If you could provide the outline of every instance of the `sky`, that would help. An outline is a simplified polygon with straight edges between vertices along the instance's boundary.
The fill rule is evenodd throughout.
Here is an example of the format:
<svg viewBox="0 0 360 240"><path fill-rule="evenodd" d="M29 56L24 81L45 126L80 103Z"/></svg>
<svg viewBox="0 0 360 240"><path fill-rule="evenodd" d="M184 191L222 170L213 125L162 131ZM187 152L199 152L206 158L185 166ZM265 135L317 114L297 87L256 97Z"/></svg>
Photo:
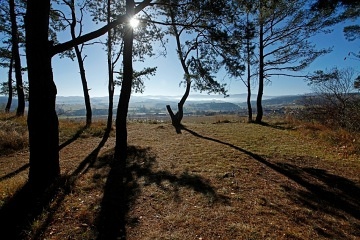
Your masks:
<svg viewBox="0 0 360 240"><path fill-rule="evenodd" d="M157 55L151 58L147 58L144 63L134 62L134 68L138 70L144 67L157 67L156 75L145 81L145 89L142 95L154 95L179 96L184 93L184 87L179 85L183 77L183 71L176 55L176 48L173 40L170 38L166 47L167 51L166 57ZM360 74L360 61L347 57L349 52L358 52L360 47L360 41L349 42L345 38L342 31L343 26L338 25L333 32L324 36L318 36L313 39L318 48L323 48L334 47L332 52L315 60L311 66L303 71L304 74L320 69L330 69L336 66L340 68L350 67L354 68L356 72ZM90 97L100 97L107 96L107 84L108 78L106 53L101 45L92 45L86 47L85 51L86 57L84 62L88 84ZM62 58L55 56L52 61L54 78L57 89L57 96L83 96L82 87L77 62L66 58ZM271 84L265 86L264 95L268 96L295 95L310 93L311 90L303 78L294 78L273 76L271 79ZM243 83L239 80L229 79L224 72L218 75L219 82L227 84L228 95L246 93L246 89ZM6 81L7 77L7 69L0 69L0 81ZM60 42L70 40L66 35L60 39ZM120 94L120 87L115 88L115 95ZM193 90L190 94L200 94ZM158 44L154 44L154 49L157 49ZM256 87L251 91L256 94ZM26 80L26 74L24 74L24 80ZM23 65L25 65L25 60L23 59Z"/></svg>

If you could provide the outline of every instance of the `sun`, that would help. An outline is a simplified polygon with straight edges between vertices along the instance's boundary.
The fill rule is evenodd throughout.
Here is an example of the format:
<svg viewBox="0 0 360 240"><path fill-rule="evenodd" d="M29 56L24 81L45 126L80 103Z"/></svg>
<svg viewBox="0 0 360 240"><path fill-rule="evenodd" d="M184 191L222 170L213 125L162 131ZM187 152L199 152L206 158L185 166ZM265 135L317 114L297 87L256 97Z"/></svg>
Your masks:
<svg viewBox="0 0 360 240"><path fill-rule="evenodd" d="M138 27L138 26L140 22L140 21L134 17L130 19L130 23L129 21L131 27L134 28Z"/></svg>

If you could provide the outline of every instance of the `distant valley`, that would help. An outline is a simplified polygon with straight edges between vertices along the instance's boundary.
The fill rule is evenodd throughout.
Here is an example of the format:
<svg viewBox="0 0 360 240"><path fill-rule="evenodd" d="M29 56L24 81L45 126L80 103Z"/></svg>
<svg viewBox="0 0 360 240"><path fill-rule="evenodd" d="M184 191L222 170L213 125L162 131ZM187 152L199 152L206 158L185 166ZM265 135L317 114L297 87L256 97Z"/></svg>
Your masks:
<svg viewBox="0 0 360 240"><path fill-rule="evenodd" d="M225 98L223 96L213 95L208 95L194 94L189 96L184 106L184 113L190 115L199 115L235 113L243 115L247 115L247 107L246 100L247 94L235 94ZM129 105L129 117L159 117L167 115L166 105L170 105L175 112L177 109L177 104L180 100L181 96L142 96L132 96ZM57 96L56 109L60 117L81 117L85 116L85 111L84 98L80 96ZM292 106L300 104L304 95L290 95L286 96L263 96L263 106L265 111L280 111L286 107ZM92 97L91 102L93 114L95 116L107 116L108 102L108 97ZM3 110L7 101L7 96L0 96L0 105ZM256 96L252 96L252 105L255 111L256 105ZM114 97L114 105L116 108L119 97L118 95ZM17 104L17 99L13 99L12 107L15 108ZM116 109L114 109L114 114L116 114Z"/></svg>

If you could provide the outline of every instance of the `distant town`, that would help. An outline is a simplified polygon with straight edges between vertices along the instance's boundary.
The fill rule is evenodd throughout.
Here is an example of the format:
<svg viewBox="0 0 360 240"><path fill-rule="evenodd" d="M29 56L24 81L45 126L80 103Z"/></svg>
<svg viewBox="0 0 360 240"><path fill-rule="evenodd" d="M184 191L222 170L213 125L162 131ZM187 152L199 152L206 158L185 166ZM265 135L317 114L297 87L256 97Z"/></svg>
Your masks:
<svg viewBox="0 0 360 240"><path fill-rule="evenodd" d="M226 98L221 96L207 95L192 95L187 101L184 106L184 116L198 116L224 114L235 114L246 117L248 113L246 99L246 94L237 94ZM170 105L175 112L177 109L177 104L181 97L174 96L132 96L128 112L129 119L168 119L168 113L166 109L166 105ZM291 95L287 96L263 96L263 105L265 115L270 114L284 114L288 111L301 105L301 101L305 95ZM66 97L58 96L57 101L56 110L60 118L81 118L85 116L86 111L83 97L77 96ZM95 97L91 99L92 111L93 117L106 117L108 114L108 97ZM0 105L3 109L7 100L6 96L0 96ZM252 99L252 107L255 114L256 111L256 102ZM114 106L117 106L118 96L114 96ZM13 108L16 108L16 99L13 99ZM113 113L116 117L116 108L114 108Z"/></svg>

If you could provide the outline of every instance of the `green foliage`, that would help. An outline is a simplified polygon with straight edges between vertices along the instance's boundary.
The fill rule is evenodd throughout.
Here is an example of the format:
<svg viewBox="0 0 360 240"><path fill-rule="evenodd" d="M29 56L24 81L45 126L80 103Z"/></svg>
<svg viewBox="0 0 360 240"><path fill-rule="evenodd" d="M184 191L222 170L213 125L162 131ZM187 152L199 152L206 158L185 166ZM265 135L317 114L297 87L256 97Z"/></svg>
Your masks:
<svg viewBox="0 0 360 240"><path fill-rule="evenodd" d="M4 82L0 83L0 94L3 95L8 95L9 93L9 89L8 82ZM29 86L27 81L24 81L23 84L23 88L25 96L25 100L28 100L29 92ZM17 96L17 90L16 85L12 85L12 88L13 96Z"/></svg>
<svg viewBox="0 0 360 240"><path fill-rule="evenodd" d="M348 26L344 27L344 32L345 38L349 41L353 41L359 38L360 34L360 25L350 25L352 26Z"/></svg>
<svg viewBox="0 0 360 240"><path fill-rule="evenodd" d="M297 76L296 72L304 69L310 65L314 60L320 56L330 52L332 49L316 49L315 45L308 39L318 33L326 33L330 31L327 27L326 21L330 20L332 16L325 16L319 13L313 12L304 5L303 1L295 0L289 1L274 1L269 5L264 3L258 10L257 20L263 22L264 26L263 33L263 44L266 51L264 55L264 64L265 78L269 78L274 75L287 75Z"/></svg>
<svg viewBox="0 0 360 240"><path fill-rule="evenodd" d="M198 1L179 1L171 1L169 5L165 0L162 10L162 14L166 17L165 24L169 25L168 33L175 37L177 44L177 51L180 63L184 71L184 79L182 83L190 84L194 90L199 90L200 92L215 93L227 96L226 84L219 83L215 76L225 64L223 60L226 56L223 53L226 45L231 44L228 28L223 26L230 24L232 14L230 2Z"/></svg>
<svg viewBox="0 0 360 240"><path fill-rule="evenodd" d="M133 71L133 75L132 90L136 93L143 93L143 92L145 88L144 80L147 79L149 79L150 76L154 76L156 72L157 67L152 67L154 68L148 67L140 71L136 71L136 70ZM119 74L117 77L118 80L114 82L115 84L116 85L121 86L123 75L123 74L121 69L118 73Z"/></svg>

